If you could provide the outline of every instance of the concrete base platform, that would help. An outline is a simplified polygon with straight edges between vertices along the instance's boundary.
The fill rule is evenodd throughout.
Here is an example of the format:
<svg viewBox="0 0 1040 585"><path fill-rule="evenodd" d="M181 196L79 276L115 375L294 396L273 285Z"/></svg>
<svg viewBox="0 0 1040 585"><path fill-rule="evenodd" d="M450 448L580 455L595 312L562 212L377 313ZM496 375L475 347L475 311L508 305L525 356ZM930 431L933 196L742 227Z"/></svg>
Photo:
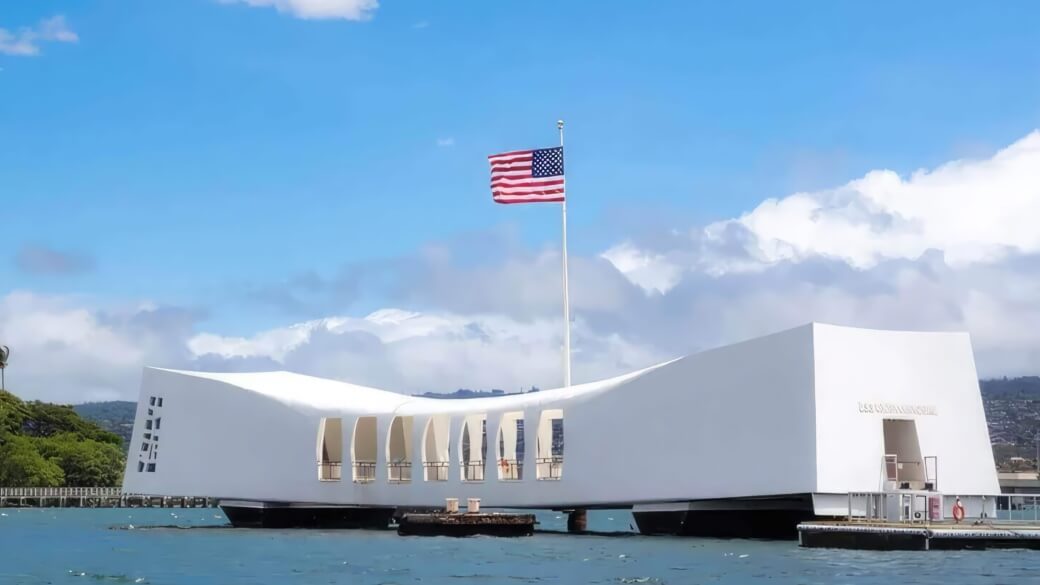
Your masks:
<svg viewBox="0 0 1040 585"><path fill-rule="evenodd" d="M427 536L447 536L460 537L480 535L512 537L533 535L536 520L533 514L462 513L461 513L435 513L431 514L405 514L399 521L397 534L404 535Z"/></svg>
<svg viewBox="0 0 1040 585"><path fill-rule="evenodd" d="M387 529L392 519L395 508L368 508L348 506L222 500L219 505L233 527L264 528L348 528Z"/></svg>
<svg viewBox="0 0 1040 585"><path fill-rule="evenodd" d="M797 527L799 523L814 520L813 503L811 494L793 494L758 498L743 498L679 502L671 504L641 505L633 508L632 513L640 533L644 534L728 538L794 539L798 537Z"/></svg>
<svg viewBox="0 0 1040 585"><path fill-rule="evenodd" d="M972 525L947 523L911 526L905 524L829 522L808 522L798 525L799 542L801 546L811 548L831 548L873 550L937 550L1040 549L1040 525Z"/></svg>

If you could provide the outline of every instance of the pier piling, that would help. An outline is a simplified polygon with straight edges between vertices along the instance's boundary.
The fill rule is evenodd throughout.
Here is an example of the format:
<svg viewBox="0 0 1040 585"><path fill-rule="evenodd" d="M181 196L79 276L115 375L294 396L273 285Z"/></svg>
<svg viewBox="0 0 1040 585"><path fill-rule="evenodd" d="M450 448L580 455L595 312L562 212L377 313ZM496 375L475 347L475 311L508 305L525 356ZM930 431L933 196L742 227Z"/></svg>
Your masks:
<svg viewBox="0 0 1040 585"><path fill-rule="evenodd" d="M587 531L587 509L575 509L567 512L567 531L570 533L579 533Z"/></svg>

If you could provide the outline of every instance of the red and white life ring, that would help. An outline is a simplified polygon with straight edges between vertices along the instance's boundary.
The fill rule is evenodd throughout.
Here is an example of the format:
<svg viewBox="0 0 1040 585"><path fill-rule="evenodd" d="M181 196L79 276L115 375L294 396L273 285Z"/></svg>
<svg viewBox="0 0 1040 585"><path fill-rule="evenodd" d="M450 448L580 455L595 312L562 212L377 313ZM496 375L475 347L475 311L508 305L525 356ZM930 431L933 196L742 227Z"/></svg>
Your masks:
<svg viewBox="0 0 1040 585"><path fill-rule="evenodd" d="M958 522L962 521L965 516L965 509L962 503L958 500L954 505L952 509L953 518Z"/></svg>

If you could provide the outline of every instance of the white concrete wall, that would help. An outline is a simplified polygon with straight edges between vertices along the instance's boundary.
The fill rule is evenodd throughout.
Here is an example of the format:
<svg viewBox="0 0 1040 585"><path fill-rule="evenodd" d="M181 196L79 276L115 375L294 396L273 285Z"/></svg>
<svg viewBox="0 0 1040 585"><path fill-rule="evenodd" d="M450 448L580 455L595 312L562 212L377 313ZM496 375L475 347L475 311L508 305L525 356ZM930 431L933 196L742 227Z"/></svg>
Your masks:
<svg viewBox="0 0 1040 585"><path fill-rule="evenodd" d="M867 332L819 326L803 327L692 356L616 379L526 395L467 400L434 400L403 396L288 373L212 375L146 369L142 387L142 405L151 394L165 397L161 449L156 473L137 473L133 444L124 486L127 491L169 495L203 495L235 499L379 505L442 505L445 497L480 497L486 506L559 507L578 504L643 503L877 489L882 455L881 416L859 412L856 401L935 404L940 415L917 418L922 453L940 455L940 486L981 494L997 488L970 348L966 336ZM351 440L357 416L377 416L377 469L374 483L353 484L349 459L345 460L342 482L318 482L315 475L314 442L321 417L343 417L344 442ZM413 451L413 481L399 484L387 483L386 452L388 428L394 415L412 417L407 432L412 446L422 445L429 418L439 416L450 440L448 482L424 481L418 449ZM564 471L560 481L535 480L536 436L543 411L563 409L565 436ZM526 447L524 481L499 481L494 461L503 412L524 412ZM460 480L461 429L466 415L473 420L472 450L479 458L480 416L487 415L488 456L483 483ZM139 441L146 406L140 406L133 441Z"/></svg>
<svg viewBox="0 0 1040 585"><path fill-rule="evenodd" d="M879 491L884 451L883 419L913 419L916 423L922 456L938 457L938 489L944 493L997 494L999 490L971 346L967 334L955 333L873 331L816 324L813 329L816 360L816 436L818 492Z"/></svg>

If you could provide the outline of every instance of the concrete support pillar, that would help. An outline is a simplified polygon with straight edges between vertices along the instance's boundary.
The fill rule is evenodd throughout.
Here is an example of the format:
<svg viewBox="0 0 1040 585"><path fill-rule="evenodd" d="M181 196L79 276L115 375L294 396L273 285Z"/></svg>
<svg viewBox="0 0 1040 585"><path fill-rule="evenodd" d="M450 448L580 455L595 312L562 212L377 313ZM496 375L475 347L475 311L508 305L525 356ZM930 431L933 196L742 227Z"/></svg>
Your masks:
<svg viewBox="0 0 1040 585"><path fill-rule="evenodd" d="M567 523L567 531L570 533L576 533L585 532L587 529L587 509L576 509L568 512Z"/></svg>

